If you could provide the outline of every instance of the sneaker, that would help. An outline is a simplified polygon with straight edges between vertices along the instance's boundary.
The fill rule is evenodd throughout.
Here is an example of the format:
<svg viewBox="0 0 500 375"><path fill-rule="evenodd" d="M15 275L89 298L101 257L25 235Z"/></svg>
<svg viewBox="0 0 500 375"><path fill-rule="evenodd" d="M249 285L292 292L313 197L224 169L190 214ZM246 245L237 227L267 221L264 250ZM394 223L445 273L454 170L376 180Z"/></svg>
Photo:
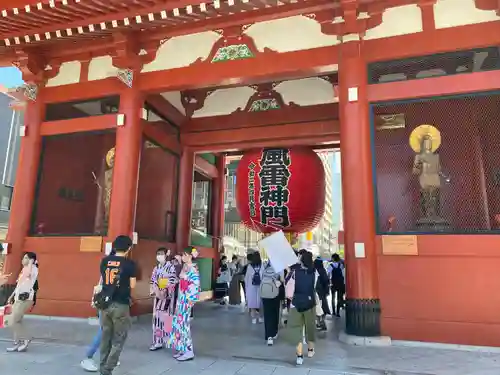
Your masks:
<svg viewBox="0 0 500 375"><path fill-rule="evenodd" d="M98 370L98 368L95 363L91 358L85 358L80 364L81 368L85 371L90 372L97 372Z"/></svg>
<svg viewBox="0 0 500 375"><path fill-rule="evenodd" d="M303 356L301 355L297 355L296 360L296 365L299 366L303 364Z"/></svg>
<svg viewBox="0 0 500 375"><path fill-rule="evenodd" d="M148 349L151 351L155 351L163 349L163 345L161 344L154 344Z"/></svg>
<svg viewBox="0 0 500 375"><path fill-rule="evenodd" d="M27 350L30 343L30 340L23 340L19 346L18 345L17 351L20 352L25 352Z"/></svg>
<svg viewBox="0 0 500 375"><path fill-rule="evenodd" d="M173 358L176 359L182 356L184 354L181 352L177 352L173 354Z"/></svg>
<svg viewBox="0 0 500 375"><path fill-rule="evenodd" d="M274 342L273 338L269 337L267 340L267 344L268 346L272 346L274 343Z"/></svg>
<svg viewBox="0 0 500 375"><path fill-rule="evenodd" d="M259 317L258 320L259 323L264 323L264 319L261 317Z"/></svg>
<svg viewBox="0 0 500 375"><path fill-rule="evenodd" d="M252 319L252 324L257 324L257 319L255 318Z"/></svg>
<svg viewBox="0 0 500 375"><path fill-rule="evenodd" d="M195 356L193 351L188 351L186 352L180 356L176 358L178 360L176 361L183 362L193 360Z"/></svg>
<svg viewBox="0 0 500 375"><path fill-rule="evenodd" d="M6 351L9 352L17 352L20 345L20 343L16 341L16 342L13 343L13 346L7 348Z"/></svg>
<svg viewBox="0 0 500 375"><path fill-rule="evenodd" d="M307 354L308 358L312 358L315 354L315 350L314 348L312 349L308 349L308 353Z"/></svg>

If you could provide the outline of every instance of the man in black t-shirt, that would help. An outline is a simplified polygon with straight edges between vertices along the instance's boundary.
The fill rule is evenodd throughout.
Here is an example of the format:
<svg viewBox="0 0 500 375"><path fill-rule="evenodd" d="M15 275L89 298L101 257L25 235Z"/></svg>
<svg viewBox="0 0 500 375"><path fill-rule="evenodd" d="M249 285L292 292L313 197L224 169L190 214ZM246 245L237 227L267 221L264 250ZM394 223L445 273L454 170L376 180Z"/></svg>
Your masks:
<svg viewBox="0 0 500 375"><path fill-rule="evenodd" d="M132 240L127 236L122 235L117 237L113 243L113 250L117 253L107 256L101 260L100 271L102 283L102 293L111 297L111 302L110 306L100 312L102 332L102 339L100 347L100 371L101 375L111 375L117 364L131 325L130 311L131 297L131 290L136 286L136 266L135 262L127 258L129 252L132 246Z"/></svg>

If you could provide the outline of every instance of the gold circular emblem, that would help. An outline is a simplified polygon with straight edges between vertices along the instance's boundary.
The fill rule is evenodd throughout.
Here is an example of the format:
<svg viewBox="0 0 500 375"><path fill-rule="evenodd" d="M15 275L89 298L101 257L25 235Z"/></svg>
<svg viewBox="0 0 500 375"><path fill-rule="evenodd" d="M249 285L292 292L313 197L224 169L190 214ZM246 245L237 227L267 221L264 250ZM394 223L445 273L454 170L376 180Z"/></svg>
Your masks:
<svg viewBox="0 0 500 375"><path fill-rule="evenodd" d="M107 152L106 157L106 163L108 167L112 168L114 163L115 149L115 147L113 147Z"/></svg>
<svg viewBox="0 0 500 375"><path fill-rule="evenodd" d="M439 147L441 143L441 136L440 132L437 128L432 125L427 124L423 124L415 128L412 132L409 139L409 143L411 148L417 153L421 152L422 141L424 137L428 137L431 141L432 145L432 152L435 152Z"/></svg>

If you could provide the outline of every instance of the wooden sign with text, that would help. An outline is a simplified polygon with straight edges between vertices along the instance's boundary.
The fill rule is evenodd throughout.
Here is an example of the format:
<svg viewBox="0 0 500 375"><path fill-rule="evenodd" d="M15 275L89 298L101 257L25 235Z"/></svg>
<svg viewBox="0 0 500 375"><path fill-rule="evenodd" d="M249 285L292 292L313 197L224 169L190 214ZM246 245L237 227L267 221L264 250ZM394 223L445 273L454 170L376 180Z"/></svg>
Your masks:
<svg viewBox="0 0 500 375"><path fill-rule="evenodd" d="M102 250L103 238L99 236L92 236L90 237L81 237L80 244L80 251L83 252L101 252Z"/></svg>
<svg viewBox="0 0 500 375"><path fill-rule="evenodd" d="M413 256L418 255L418 241L416 235L383 235L382 238L382 251L384 255L411 255Z"/></svg>

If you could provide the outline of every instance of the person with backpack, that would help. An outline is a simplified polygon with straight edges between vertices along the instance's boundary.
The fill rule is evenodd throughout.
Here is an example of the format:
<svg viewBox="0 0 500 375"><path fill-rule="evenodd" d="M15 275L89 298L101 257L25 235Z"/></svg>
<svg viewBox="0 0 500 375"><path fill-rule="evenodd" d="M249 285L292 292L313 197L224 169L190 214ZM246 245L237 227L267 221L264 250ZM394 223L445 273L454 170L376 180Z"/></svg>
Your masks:
<svg viewBox="0 0 500 375"><path fill-rule="evenodd" d="M339 255L336 253L332 255L332 262L328 269L328 273L330 276L331 283L332 301L332 313L335 313L336 317L340 317L340 308L344 306L345 283L345 271L343 262L341 260Z"/></svg>
<svg viewBox="0 0 500 375"><path fill-rule="evenodd" d="M26 252L22 259L22 263L23 267L19 275L15 289L13 293L8 300L8 304L12 306L12 323L11 327L13 334L14 342L13 346L7 348L7 352L25 352L28 348L31 339L25 331L23 321L25 314L31 310L36 304L36 297L39 287L38 280L39 268L37 259L37 255L33 252Z"/></svg>
<svg viewBox="0 0 500 375"><path fill-rule="evenodd" d="M307 357L312 358L315 353L314 347L316 331L315 323L316 319L316 302L317 298L315 285L316 281L316 272L314 266L312 253L306 250L300 250L299 264L292 266L285 285L286 294L287 298L291 298L291 308L287 325L287 335L291 342L296 345L296 365L303 365L303 337L305 332L307 344Z"/></svg>
<svg viewBox="0 0 500 375"><path fill-rule="evenodd" d="M318 317L318 321L317 326L319 330L325 331L327 330L326 323L325 319L327 315L331 314L328 303L327 298L330 292L329 287L330 283L327 272L324 266L322 258L317 258L314 262L314 266L316 270L317 275L316 286L316 290L321 307L322 315Z"/></svg>
<svg viewBox="0 0 500 375"><path fill-rule="evenodd" d="M119 234L113 242L114 255L109 255L103 258L100 265L101 284L99 290L97 290L93 300L95 305L99 312L101 322L102 334L100 346L100 366L99 370L101 375L111 375L117 365L131 326L130 308L132 300L131 294L136 285L136 273L137 267L135 262L129 258L129 253L133 245L132 240L129 236Z"/></svg>
<svg viewBox="0 0 500 375"><path fill-rule="evenodd" d="M281 304L283 299L282 287L283 285L283 277L281 273L277 273L269 260L263 267L260 289L260 295L262 299L263 313L264 319L265 337L268 346L272 346L278 335L278 331L279 325Z"/></svg>
<svg viewBox="0 0 500 375"><path fill-rule="evenodd" d="M247 303L247 308L249 309L252 320L252 324L262 323L264 321L260 316L261 301L260 290L262 274L262 260L259 252L254 250L249 257L249 263L246 270L245 279L245 283Z"/></svg>

